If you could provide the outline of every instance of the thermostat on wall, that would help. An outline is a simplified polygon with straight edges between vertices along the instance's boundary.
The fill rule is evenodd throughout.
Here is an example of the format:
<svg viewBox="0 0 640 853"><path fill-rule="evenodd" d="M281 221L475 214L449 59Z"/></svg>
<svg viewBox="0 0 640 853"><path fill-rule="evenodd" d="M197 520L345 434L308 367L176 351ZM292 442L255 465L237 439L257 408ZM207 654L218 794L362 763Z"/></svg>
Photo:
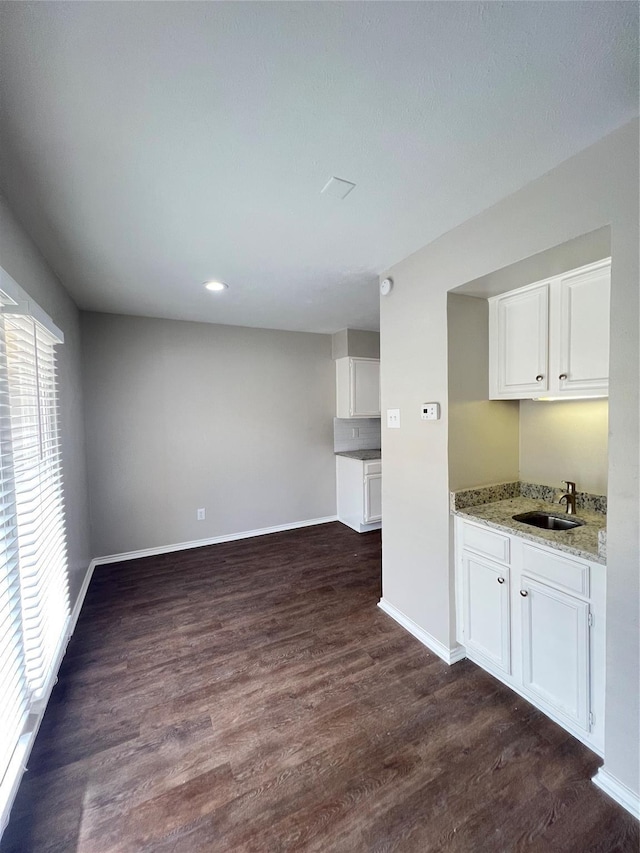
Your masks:
<svg viewBox="0 0 640 853"><path fill-rule="evenodd" d="M440 417L440 404L436 402L432 403L428 403L422 404L421 413L421 420L438 420Z"/></svg>

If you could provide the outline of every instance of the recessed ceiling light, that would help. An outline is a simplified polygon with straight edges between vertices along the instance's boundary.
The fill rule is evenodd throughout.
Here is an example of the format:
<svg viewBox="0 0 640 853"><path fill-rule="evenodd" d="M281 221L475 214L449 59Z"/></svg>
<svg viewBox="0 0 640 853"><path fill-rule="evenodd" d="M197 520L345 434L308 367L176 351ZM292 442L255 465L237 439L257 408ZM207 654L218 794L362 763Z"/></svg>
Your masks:
<svg viewBox="0 0 640 853"><path fill-rule="evenodd" d="M204 285L207 290L214 292L220 292L228 289L228 285L222 282L218 281L207 281Z"/></svg>

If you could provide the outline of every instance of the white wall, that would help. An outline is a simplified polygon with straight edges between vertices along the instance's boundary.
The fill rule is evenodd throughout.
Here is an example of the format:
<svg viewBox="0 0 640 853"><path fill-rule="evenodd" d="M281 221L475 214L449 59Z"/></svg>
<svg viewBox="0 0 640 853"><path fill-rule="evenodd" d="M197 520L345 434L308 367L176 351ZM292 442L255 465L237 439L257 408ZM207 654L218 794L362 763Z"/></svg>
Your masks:
<svg viewBox="0 0 640 853"><path fill-rule="evenodd" d="M65 343L57 348L57 356L60 402L64 495L68 552L70 598L73 607L91 559L89 539L89 528L81 374L80 327L79 312L75 304L11 211L4 196L0 193L0 264L9 274L53 320L65 334Z"/></svg>
<svg viewBox="0 0 640 853"><path fill-rule="evenodd" d="M562 480L575 480L579 491L607 495L608 457L608 399L596 400L587 400L543 402L525 401L520 402L520 479L525 482L540 483L562 488Z"/></svg>
<svg viewBox="0 0 640 853"><path fill-rule="evenodd" d="M180 543L335 515L335 464L333 452L333 419L335 407L335 373L330 336L91 313L82 313L88 468L91 500L92 547L95 555L108 555ZM196 521L196 509L206 508L206 521Z"/></svg>
<svg viewBox="0 0 640 853"><path fill-rule="evenodd" d="M381 301L381 364L383 408L401 408L402 429L381 431L385 473L383 484L383 596L447 647L454 644L452 552L448 506L448 459L447 292L508 265L602 227L611 226L612 267L608 498L607 678L605 749L605 770L634 791L640 792L640 711L638 623L640 595L638 489L639 462L638 241L638 121L629 124L511 196L447 234L383 274L394 276L394 291ZM439 422L421 422L418 415L421 401L441 401L444 414Z"/></svg>

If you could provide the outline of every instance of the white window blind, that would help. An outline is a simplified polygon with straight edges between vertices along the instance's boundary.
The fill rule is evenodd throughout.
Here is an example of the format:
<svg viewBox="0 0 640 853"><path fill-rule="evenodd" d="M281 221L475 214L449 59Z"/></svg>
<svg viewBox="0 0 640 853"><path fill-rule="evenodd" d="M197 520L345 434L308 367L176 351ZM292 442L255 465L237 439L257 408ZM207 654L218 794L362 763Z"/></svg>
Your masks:
<svg viewBox="0 0 640 853"><path fill-rule="evenodd" d="M0 442L1 456L0 551L2 559L0 566L0 785L6 772L30 711L39 710L38 702L47 697L68 634L69 610L61 458L56 375L55 346L60 340L25 311L26 305L7 304L0 293L3 309L0 319Z"/></svg>
<svg viewBox="0 0 640 853"><path fill-rule="evenodd" d="M28 695L26 680L23 649L16 507L11 442L11 426L4 328L0 321L0 562L0 783L3 777L26 721L28 705L27 701Z"/></svg>
<svg viewBox="0 0 640 853"><path fill-rule="evenodd" d="M69 612L60 443L58 420L55 363L55 338L27 315L5 315L5 327L13 462L18 533L19 562L26 674L32 700L41 698L65 635Z"/></svg>

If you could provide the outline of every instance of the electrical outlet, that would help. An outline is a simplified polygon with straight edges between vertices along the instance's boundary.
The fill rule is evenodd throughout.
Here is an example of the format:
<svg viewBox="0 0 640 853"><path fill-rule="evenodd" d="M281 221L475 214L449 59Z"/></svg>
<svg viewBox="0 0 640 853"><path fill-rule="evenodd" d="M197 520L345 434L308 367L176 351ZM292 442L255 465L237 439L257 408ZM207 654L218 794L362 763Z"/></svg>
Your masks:
<svg viewBox="0 0 640 853"><path fill-rule="evenodd" d="M387 409L387 428L400 428L400 409Z"/></svg>
<svg viewBox="0 0 640 853"><path fill-rule="evenodd" d="M432 403L428 403L422 404L421 411L421 420L438 420L440 417L440 407L439 403L436 402Z"/></svg>
<svg viewBox="0 0 640 853"><path fill-rule="evenodd" d="M200 521L205 520L206 512L205 513L205 508L198 508L197 511L197 520Z"/></svg>

